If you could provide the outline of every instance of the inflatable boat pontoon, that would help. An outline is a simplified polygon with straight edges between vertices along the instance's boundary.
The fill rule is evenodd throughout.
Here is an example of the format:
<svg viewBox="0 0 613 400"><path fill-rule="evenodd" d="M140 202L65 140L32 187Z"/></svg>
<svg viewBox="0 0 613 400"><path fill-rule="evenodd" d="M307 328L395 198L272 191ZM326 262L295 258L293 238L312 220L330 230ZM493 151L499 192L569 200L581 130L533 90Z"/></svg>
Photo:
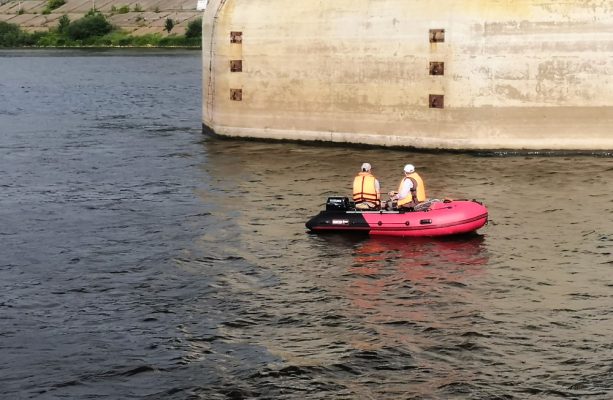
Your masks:
<svg viewBox="0 0 613 400"><path fill-rule="evenodd" d="M370 235L381 235L406 237L413 236L444 236L462 234L473 232L484 226L488 220L488 209L476 200L433 200L416 206L417 211L399 210L389 211L385 210L369 211L357 210L347 197L329 197L326 204L326 210L311 218L305 225L313 233L333 232L343 232L366 233Z"/></svg>

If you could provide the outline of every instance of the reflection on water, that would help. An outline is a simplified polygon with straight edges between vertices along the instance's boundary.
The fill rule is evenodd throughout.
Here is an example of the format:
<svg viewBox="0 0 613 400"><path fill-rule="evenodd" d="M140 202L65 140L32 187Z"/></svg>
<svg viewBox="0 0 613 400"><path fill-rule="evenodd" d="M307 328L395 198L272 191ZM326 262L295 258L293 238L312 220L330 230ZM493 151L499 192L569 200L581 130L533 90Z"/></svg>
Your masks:
<svg viewBox="0 0 613 400"><path fill-rule="evenodd" d="M343 277L346 295L350 303L347 308L347 313L363 327L364 333L352 336L350 343L354 357L378 359L378 370L411 371L411 382L393 382L390 389L399 393L410 393L431 396L433 384L442 387L449 385L461 384L474 379L456 365L449 355L459 348L477 346L471 339L480 336L471 322L480 317L479 299L475 299L469 288L472 282L481 279L486 272L483 267L489 261L483 236L474 236L435 240L420 238L409 240L398 238L371 238L347 243L351 245L353 260ZM395 355L391 364L385 356L391 352ZM340 245L338 238L331 238L331 245ZM384 395L375 390L372 395Z"/></svg>
<svg viewBox="0 0 613 400"><path fill-rule="evenodd" d="M453 290L443 290L452 287L463 287L484 272L482 267L487 261L487 256L483 253L483 236L476 236L467 239L435 240L421 239L409 241L387 238L374 238L359 244L354 250L355 258L353 264L348 272L356 278L349 288L353 304L360 309L372 311L374 320L388 321L401 320L420 321L423 317L417 318L416 313L422 313L419 306L431 302L433 297L444 303L458 303L445 297L452 294ZM389 302L389 298L403 300Z"/></svg>
<svg viewBox="0 0 613 400"><path fill-rule="evenodd" d="M200 61L198 53L121 51L110 57L95 51L67 53L1 52L0 61L0 217L0 387L5 398L290 399L438 399L613 398L612 298L613 200L613 159L588 157L493 157L226 140L205 139L200 132ZM304 221L321 210L328 195L349 194L356 169L367 160L386 191L396 188L406 162L416 164L433 197L478 199L489 207L490 223L475 235L449 239L379 238L307 234Z"/></svg>

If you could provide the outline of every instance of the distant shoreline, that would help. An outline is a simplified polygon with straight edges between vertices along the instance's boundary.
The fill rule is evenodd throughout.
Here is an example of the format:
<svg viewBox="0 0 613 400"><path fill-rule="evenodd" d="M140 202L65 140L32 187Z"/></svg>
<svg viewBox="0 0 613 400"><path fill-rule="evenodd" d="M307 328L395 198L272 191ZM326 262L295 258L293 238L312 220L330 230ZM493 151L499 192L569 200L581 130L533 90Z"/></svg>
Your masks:
<svg viewBox="0 0 613 400"><path fill-rule="evenodd" d="M156 32L141 34L130 33L111 23L104 14L93 9L81 18L73 20L67 15L63 15L58 21L56 26L49 31L29 32L23 29L20 25L0 20L0 48L38 47L43 48L70 48L93 47L156 47L201 48L202 22L201 18L197 18L190 21L184 34L172 33L176 23L170 18L166 20L165 25L167 35Z"/></svg>
<svg viewBox="0 0 613 400"><path fill-rule="evenodd" d="M0 51L7 50L18 50L22 49L27 50L50 49L176 49L197 50L201 50L201 46L153 46L155 45L147 46L118 46L114 45L106 46L101 46L95 45L97 46L28 46L6 47L0 47Z"/></svg>

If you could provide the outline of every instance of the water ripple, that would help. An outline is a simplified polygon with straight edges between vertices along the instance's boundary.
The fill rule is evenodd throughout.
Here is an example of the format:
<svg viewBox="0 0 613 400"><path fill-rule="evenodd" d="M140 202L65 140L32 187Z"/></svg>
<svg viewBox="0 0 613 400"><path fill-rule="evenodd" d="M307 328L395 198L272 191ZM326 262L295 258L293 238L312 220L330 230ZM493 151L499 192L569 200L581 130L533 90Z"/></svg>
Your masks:
<svg viewBox="0 0 613 400"><path fill-rule="evenodd" d="M475 399L573 398L608 399L613 397L613 346L611 256L613 244L611 157L500 154L470 155L209 139L200 135L200 59L198 53L130 51L110 54L94 51L2 53L3 74L0 117L0 237L3 243L0 264L0 385L6 398L271 399ZM386 192L397 187L403 165L410 161L420 169L432 197L477 198L489 207L491 222L477 235L448 239L395 239L306 234L303 222L322 208L327 195L348 194L357 166L370 161Z"/></svg>

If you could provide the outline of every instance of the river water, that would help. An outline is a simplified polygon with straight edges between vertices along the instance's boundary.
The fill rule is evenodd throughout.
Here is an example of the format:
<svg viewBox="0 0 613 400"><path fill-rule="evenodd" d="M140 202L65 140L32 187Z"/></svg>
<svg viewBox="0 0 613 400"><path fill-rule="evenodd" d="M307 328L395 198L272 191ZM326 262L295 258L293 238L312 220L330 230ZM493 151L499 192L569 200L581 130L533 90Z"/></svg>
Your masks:
<svg viewBox="0 0 613 400"><path fill-rule="evenodd" d="M201 135L200 53L195 51L56 51L0 51L0 398L12 399L613 399L613 158L600 156L471 155L220 140ZM303 223L321 209L328 195L348 194L353 174L367 160L386 192L396 188L404 163L414 163L427 184L429 197L478 199L489 207L491 222L476 235L453 239L424 240L310 235Z"/></svg>

